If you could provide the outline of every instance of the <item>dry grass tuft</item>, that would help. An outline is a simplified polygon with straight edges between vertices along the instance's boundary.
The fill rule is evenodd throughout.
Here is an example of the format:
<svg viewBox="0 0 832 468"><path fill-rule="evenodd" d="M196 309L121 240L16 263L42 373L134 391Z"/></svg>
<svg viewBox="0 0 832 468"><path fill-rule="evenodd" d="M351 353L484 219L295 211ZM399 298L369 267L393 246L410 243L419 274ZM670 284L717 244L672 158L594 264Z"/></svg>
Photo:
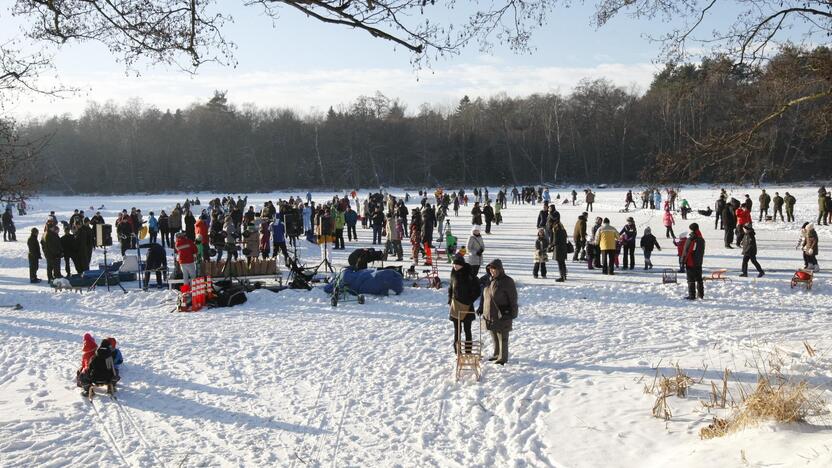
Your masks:
<svg viewBox="0 0 832 468"><path fill-rule="evenodd" d="M667 401L668 397L675 395L682 398L686 397L689 388L698 382L686 374L677 363L674 368L676 374L670 377L659 376L659 368L657 367L653 383L649 386L645 384L644 392L656 395L656 400L652 409L653 416L668 421L672 416L672 411Z"/></svg>
<svg viewBox="0 0 832 468"><path fill-rule="evenodd" d="M807 417L825 412L825 403L816 390L811 388L805 380L792 382L777 373L770 375L760 375L756 385L749 393L740 388L744 398L737 412L727 419L715 418L713 423L700 430L700 438L707 439L723 436L766 421L785 423L805 422Z"/></svg>

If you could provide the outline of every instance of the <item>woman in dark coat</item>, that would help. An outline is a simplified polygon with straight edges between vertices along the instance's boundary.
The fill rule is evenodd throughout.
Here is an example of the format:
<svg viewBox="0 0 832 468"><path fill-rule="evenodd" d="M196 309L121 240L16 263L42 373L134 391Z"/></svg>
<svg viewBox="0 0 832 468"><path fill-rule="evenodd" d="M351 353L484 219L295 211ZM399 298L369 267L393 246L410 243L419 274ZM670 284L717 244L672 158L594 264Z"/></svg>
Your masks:
<svg viewBox="0 0 832 468"><path fill-rule="evenodd" d="M491 206L489 201L486 201L486 205L483 209L483 214L485 218L486 227L485 231L486 235L491 233L491 225L495 217L493 209Z"/></svg>
<svg viewBox="0 0 832 468"><path fill-rule="evenodd" d="M169 218L165 211L166 210L162 210L158 218L158 227L161 234L161 247L173 247L170 237Z"/></svg>
<svg viewBox="0 0 832 468"><path fill-rule="evenodd" d="M193 241L196 237L195 226L196 220L191 211L187 210L184 218L185 228L186 237Z"/></svg>
<svg viewBox="0 0 832 468"><path fill-rule="evenodd" d="M566 259L568 254L567 239L567 233L565 228L558 218L553 227L553 238L555 259L558 263L559 277L555 282L565 282L567 274Z"/></svg>
<svg viewBox="0 0 832 468"><path fill-rule="evenodd" d="M481 226L482 224L482 211L480 207L478 202L475 202L471 212L472 216L472 225Z"/></svg>
<svg viewBox="0 0 832 468"><path fill-rule="evenodd" d="M470 352L470 344L472 340L471 324L474 319L474 303L480 295L479 281L474 276L471 269L462 256L455 256L453 263L453 268L450 275L450 284L448 290L449 318L454 324L454 347L455 353L460 353L459 338L463 327L465 336L466 352Z"/></svg>
<svg viewBox="0 0 832 468"><path fill-rule="evenodd" d="M501 260L495 258L487 267L491 279L483 291L483 316L486 321L486 328L490 331L494 345L494 354L488 360L501 365L505 364L509 358L509 334L512 329L512 322L518 315L517 291L513 279L505 274Z"/></svg>

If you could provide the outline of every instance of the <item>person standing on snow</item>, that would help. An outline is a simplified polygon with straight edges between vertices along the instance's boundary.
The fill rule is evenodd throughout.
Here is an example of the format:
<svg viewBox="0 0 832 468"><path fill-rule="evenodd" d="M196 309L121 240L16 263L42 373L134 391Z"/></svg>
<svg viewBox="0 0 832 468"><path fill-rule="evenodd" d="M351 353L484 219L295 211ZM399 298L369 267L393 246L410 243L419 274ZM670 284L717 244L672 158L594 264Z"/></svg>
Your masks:
<svg viewBox="0 0 832 468"><path fill-rule="evenodd" d="M555 260L557 261L559 273L559 277L555 282L565 282L567 275L566 259L568 254L567 241L568 236L565 228L560 221L560 217L558 212L555 212L555 216L551 217L554 221L551 234L550 235L553 243Z"/></svg>
<svg viewBox="0 0 832 468"><path fill-rule="evenodd" d="M675 224L675 220L672 213L669 208L665 210L663 217L663 223L666 228L666 238L670 238L674 239L676 238L675 234L673 230L673 225Z"/></svg>
<svg viewBox="0 0 832 468"><path fill-rule="evenodd" d="M610 221L608 218L604 218L603 225L598 231L599 247L601 252L603 273L607 275L614 275L614 268L616 249L616 243L618 236L618 232L614 227L610 225Z"/></svg>
<svg viewBox="0 0 832 468"><path fill-rule="evenodd" d="M737 245L741 245L742 239L744 235L744 231L743 226L752 224L752 217L749 205L744 204L737 208L735 213L736 215L736 241Z"/></svg>
<svg viewBox="0 0 832 468"><path fill-rule="evenodd" d="M742 272L739 276L744 277L748 277L747 270L749 261L753 263L758 272L758 277L762 277L765 273L756 259L757 251L757 246L755 232L751 225L744 225L745 233L741 244L743 257L742 264Z"/></svg>
<svg viewBox="0 0 832 468"><path fill-rule="evenodd" d="M467 261L471 266L472 274L477 277L482 261L482 256L485 247L484 240L481 235L479 228L475 226L472 230L471 236L469 238L466 247L468 256Z"/></svg>
<svg viewBox="0 0 832 468"><path fill-rule="evenodd" d="M454 339L453 344L456 355L462 351L460 344L460 336L464 329L465 341L465 353L471 353L472 336L471 325L475 317L474 302L480 297L480 287L478 279L472 273L471 268L461 256L456 256L453 261L453 265L450 275L450 281L448 291L449 319L454 323Z"/></svg>
<svg viewBox="0 0 832 468"><path fill-rule="evenodd" d="M506 275L500 259L495 259L486 266L491 278L490 281L483 291L483 317L486 322L486 327L491 334L494 347L493 355L488 360L500 365L506 364L509 359L509 334L512 329L512 321L518 317L518 299L516 286L512 278Z"/></svg>
<svg viewBox="0 0 832 468"><path fill-rule="evenodd" d="M772 200L773 206L773 221L777 221L777 215L780 214L781 221L785 221L785 217L783 215L783 210L784 198L779 195L779 192L775 192L775 195Z"/></svg>
<svg viewBox="0 0 832 468"><path fill-rule="evenodd" d="M178 232L175 236L175 248L177 255L177 260L182 271L184 283L190 286L192 280L196 278L196 262L197 248L193 241L183 232Z"/></svg>
<svg viewBox="0 0 832 468"><path fill-rule="evenodd" d="M595 193L592 192L591 189L587 189L586 192L585 201L589 212L592 212L595 199Z"/></svg>
<svg viewBox="0 0 832 468"><path fill-rule="evenodd" d="M634 256L637 234L637 228L634 221L634 218L628 217L625 225L619 233L623 238L622 246L623 248L623 269L634 269L635 264L634 260Z"/></svg>
<svg viewBox="0 0 832 468"><path fill-rule="evenodd" d="M590 237L587 243L586 252L587 250L587 259L588 269L592 270L597 268L601 268L601 261L600 256L601 256L599 244L599 231L602 226L602 217L596 217L595 222L592 228Z"/></svg>
<svg viewBox="0 0 832 468"><path fill-rule="evenodd" d="M795 222L794 213L794 207L796 202L796 198L788 192L785 192L784 203L786 210L786 222Z"/></svg>
<svg viewBox="0 0 832 468"><path fill-rule="evenodd" d="M475 202L473 207L471 211L472 219L472 225L478 226L482 226L482 211L479 205L479 202Z"/></svg>
<svg viewBox="0 0 832 468"><path fill-rule="evenodd" d="M573 231L574 253L572 261L575 262L579 261L579 255L582 250L586 248L587 230L587 213L583 212L578 218Z"/></svg>
<svg viewBox="0 0 832 468"><path fill-rule="evenodd" d="M725 195L721 193L715 204L715 214L714 229L717 229L717 225L720 229L724 229L724 221L725 219L724 214L724 210L727 204L727 200Z"/></svg>
<svg viewBox="0 0 832 468"><path fill-rule="evenodd" d="M818 236L812 223L805 223L802 232L802 236L797 248L802 248L805 268L813 270L815 272L819 272L819 266L817 261L818 247Z"/></svg>
<svg viewBox="0 0 832 468"><path fill-rule="evenodd" d="M640 242L640 245L643 251L644 259L645 263L644 270L652 269L653 265L651 259L653 249L655 248L661 251L661 248L657 241L656 237L652 235L650 227L646 227Z"/></svg>
<svg viewBox="0 0 832 468"><path fill-rule="evenodd" d="M491 234L491 225L494 219L494 212L491 206L490 201L486 200L485 205L482 211L485 222L486 227L485 228L485 234Z"/></svg>
<svg viewBox="0 0 832 468"><path fill-rule="evenodd" d="M704 258L705 245L705 241L697 223L693 223L689 226L690 232L683 249L684 255L689 294L685 299L692 300L704 298L704 285L702 277L702 270Z"/></svg>
<svg viewBox="0 0 832 468"><path fill-rule="evenodd" d="M761 194L759 197L760 206L759 210L759 217L758 221L763 221L765 216L767 219L771 199L770 195L766 193L765 189L763 189Z"/></svg>
<svg viewBox="0 0 832 468"><path fill-rule="evenodd" d="M37 277L37 273L39 266L39 260L42 258L41 253L40 245L37 238L38 234L38 228L32 228L30 237L27 241L29 269L30 283L38 283L42 281Z"/></svg>
<svg viewBox="0 0 832 468"><path fill-rule="evenodd" d="M538 234L535 242L534 257L533 276L536 280L539 274L544 280L547 274L546 263L548 260L548 241L545 234L544 229L538 229Z"/></svg>

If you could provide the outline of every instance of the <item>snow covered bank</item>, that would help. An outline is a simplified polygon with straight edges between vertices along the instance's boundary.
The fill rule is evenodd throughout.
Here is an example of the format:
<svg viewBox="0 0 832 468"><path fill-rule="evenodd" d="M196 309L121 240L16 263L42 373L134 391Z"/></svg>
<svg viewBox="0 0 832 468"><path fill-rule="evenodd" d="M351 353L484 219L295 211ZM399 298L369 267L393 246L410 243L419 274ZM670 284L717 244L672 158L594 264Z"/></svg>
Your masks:
<svg viewBox="0 0 832 468"><path fill-rule="evenodd" d="M452 339L444 291L407 288L401 296L368 299L368 304L344 303L334 310L322 291L255 291L243 306L191 314L172 313L175 295L167 291L141 292L127 283L129 292L59 293L27 282L24 242L0 244L0 304L22 303L24 310L0 310L0 466L57 466L104 463L122 466L624 466L829 466L832 462L828 415L808 425L765 425L719 439L700 441L698 433L714 416L699 402L709 398L711 380L720 381L724 367L746 382L755 379L754 357L776 346L785 357L784 373L806 375L832 400L832 282L827 272L820 273L811 292L790 289L788 280L802 261L794 247L797 227L817 210L815 188L795 190L797 223L758 224L759 258L767 273L762 279L737 278L740 252L722 248L721 231L713 231L713 218L689 217L701 224L707 240L706 269L729 268L733 281L706 283L705 302L683 302L685 285L661 285L661 269L676 266L673 245L661 235L659 212L619 213L625 190L600 191L594 214L608 216L619 229L626 216L633 215L640 230L651 225L664 250L654 253L654 271L632 270L609 278L568 261L569 279L565 285L530 277L537 206L511 206L502 212L506 222L486 238L486 259L502 258L508 274L518 279L521 309L512 334L511 361L505 368L485 363L482 383L453 381ZM92 406L81 399L73 381L84 331L117 338L126 360L118 402L100 398ZM65 216L72 208L104 204L113 212L126 207L159 210L183 197L109 197L105 199L44 198L18 223L19 239L26 238L25 225L39 225L50 208ZM667 423L650 415L655 398L642 390L659 369L668 376L676 362L693 378L705 377L685 399L669 398L674 417ZM695 209L714 202L717 190L691 189L682 192ZM832 231L820 226L821 268L832 268ZM558 206L570 233L581 207ZM451 219L457 235L468 231L469 215ZM345 264L349 249L334 254L336 264ZM804 340L818 350L815 357L806 355ZM307 259L317 254L311 245L300 250ZM358 230L365 247L371 232ZM677 217L677 233L687 228Z"/></svg>

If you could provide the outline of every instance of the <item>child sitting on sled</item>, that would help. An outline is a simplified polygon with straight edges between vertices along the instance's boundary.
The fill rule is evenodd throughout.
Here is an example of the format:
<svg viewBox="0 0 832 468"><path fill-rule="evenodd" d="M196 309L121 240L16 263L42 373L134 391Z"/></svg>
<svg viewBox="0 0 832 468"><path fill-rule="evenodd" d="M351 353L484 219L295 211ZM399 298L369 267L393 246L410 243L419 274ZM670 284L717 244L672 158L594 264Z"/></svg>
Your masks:
<svg viewBox="0 0 832 468"><path fill-rule="evenodd" d="M123 361L120 351L116 354L114 345L110 338L103 339L100 345L95 350L95 341L91 334L87 333L84 336L84 344L82 350L82 367L78 371L76 377L76 384L83 389L82 396L88 396L91 385L98 384L109 384L117 382L119 379L116 359L120 365Z"/></svg>

